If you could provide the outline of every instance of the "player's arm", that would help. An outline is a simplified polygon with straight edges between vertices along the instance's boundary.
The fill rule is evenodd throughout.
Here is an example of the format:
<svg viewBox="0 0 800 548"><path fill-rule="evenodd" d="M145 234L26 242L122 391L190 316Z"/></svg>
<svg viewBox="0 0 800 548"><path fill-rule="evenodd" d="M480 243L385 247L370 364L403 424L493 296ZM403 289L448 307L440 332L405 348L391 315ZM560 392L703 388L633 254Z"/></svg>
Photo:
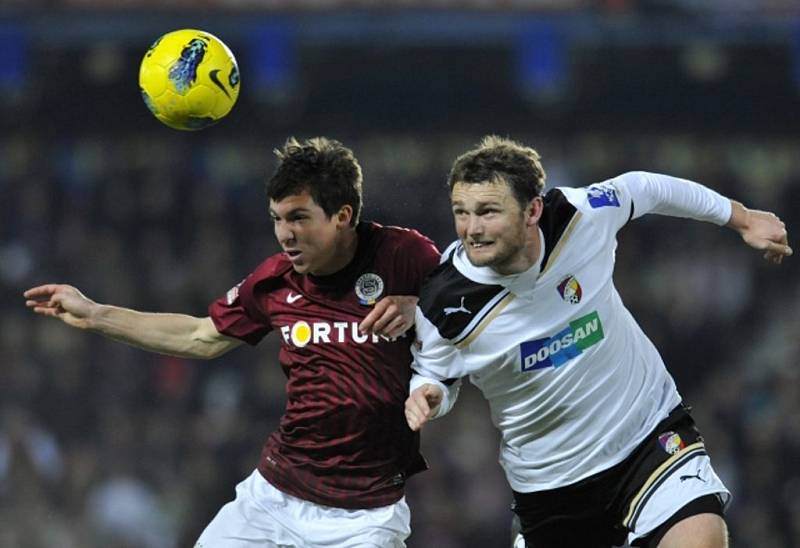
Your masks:
<svg viewBox="0 0 800 548"><path fill-rule="evenodd" d="M146 313L124 308L96 303L70 285L48 284L25 290L26 306L41 315L57 318L70 326L99 333L109 338L153 352L189 358L208 359L218 356L240 345L241 341L221 334L217 331L211 319L171 313Z"/></svg>
<svg viewBox="0 0 800 548"><path fill-rule="evenodd" d="M779 264L783 257L792 255L792 251L788 244L788 235L784 224L774 213L748 209L740 203L729 199L698 183L684 179L659 174L644 172L632 172L618 177L615 183L628 192L632 203L632 217L638 217L646 213L653 213L678 217L690 218L728 226L737 231L749 246L764 252L764 258Z"/></svg>
<svg viewBox="0 0 800 548"><path fill-rule="evenodd" d="M412 368L413 373L409 386L410 395L405 404L405 415L410 428L417 431L428 421L443 416L451 410L458 398L462 379L467 373L457 348L450 341L443 338L436 327L426 318L422 310L417 306L415 323L418 340L411 347L413 359Z"/></svg>

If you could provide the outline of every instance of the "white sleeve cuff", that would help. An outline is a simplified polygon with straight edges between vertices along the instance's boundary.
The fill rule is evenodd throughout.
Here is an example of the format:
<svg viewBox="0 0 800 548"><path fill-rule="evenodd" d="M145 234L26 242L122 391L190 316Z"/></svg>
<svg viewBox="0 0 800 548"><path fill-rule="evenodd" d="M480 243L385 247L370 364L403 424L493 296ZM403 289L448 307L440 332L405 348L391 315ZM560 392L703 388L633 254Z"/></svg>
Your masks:
<svg viewBox="0 0 800 548"><path fill-rule="evenodd" d="M442 400L436 412L431 418L433 419L438 418L448 413L452 408L457 399L460 387L460 379L449 386L438 380L415 373L412 377L410 383L409 392L413 392L416 389L425 384L431 384L436 386L443 392Z"/></svg>

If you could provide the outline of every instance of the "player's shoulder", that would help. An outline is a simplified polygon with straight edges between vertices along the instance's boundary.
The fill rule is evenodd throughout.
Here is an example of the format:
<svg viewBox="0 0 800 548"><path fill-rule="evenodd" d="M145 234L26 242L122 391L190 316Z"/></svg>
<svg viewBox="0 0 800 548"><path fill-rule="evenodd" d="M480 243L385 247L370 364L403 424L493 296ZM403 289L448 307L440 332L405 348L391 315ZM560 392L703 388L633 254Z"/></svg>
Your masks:
<svg viewBox="0 0 800 548"><path fill-rule="evenodd" d="M550 260L552 252L565 242L571 235L582 216L580 189L575 189L567 187L555 187L547 192L543 198L544 204L542 215L538 223L544 237L544 243L545 255L542 262L542 269L546 269Z"/></svg>
<svg viewBox="0 0 800 548"><path fill-rule="evenodd" d="M556 224L562 224L571 220L580 209L582 202L582 190L568 187L554 187L547 192L543 197L544 206L542 216L545 223Z"/></svg>
<svg viewBox="0 0 800 548"><path fill-rule="evenodd" d="M369 255L379 256L395 264L418 264L424 266L423 271L428 272L437 264L440 254L436 244L428 237L413 229L396 226L386 226L373 222L363 223L359 224L360 238L364 236L365 245L358 244L361 250Z"/></svg>
<svg viewBox="0 0 800 548"><path fill-rule="evenodd" d="M432 240L415 229L391 225L383 225L373 221L362 222L363 230L368 232L378 245L401 245L405 246L424 245L434 245Z"/></svg>
<svg viewBox="0 0 800 548"><path fill-rule="evenodd" d="M482 318L508 294L508 290L499 285L481 283L471 279L462 273L454 263L455 255L463 249L460 242L456 241L444 251L440 263L425 280L418 305L425 318L436 327L442 337L456 341Z"/></svg>
<svg viewBox="0 0 800 548"><path fill-rule="evenodd" d="M585 214L604 214L625 211L630 201L630 186L638 184L642 177L643 172L632 171L624 173L609 179L579 187L556 187L550 192L560 196L579 211Z"/></svg>
<svg viewBox="0 0 800 548"><path fill-rule="evenodd" d="M245 281L253 285L260 282L271 280L277 280L281 279L292 270L292 264L284 253L277 253L268 257L259 264Z"/></svg>
<svg viewBox="0 0 800 548"><path fill-rule="evenodd" d="M254 304L258 295L268 292L284 284L284 277L292 268L291 263L284 254L280 253L268 257L259 264L240 282L228 291L224 299L229 307L239 301L254 317L258 317L257 304Z"/></svg>

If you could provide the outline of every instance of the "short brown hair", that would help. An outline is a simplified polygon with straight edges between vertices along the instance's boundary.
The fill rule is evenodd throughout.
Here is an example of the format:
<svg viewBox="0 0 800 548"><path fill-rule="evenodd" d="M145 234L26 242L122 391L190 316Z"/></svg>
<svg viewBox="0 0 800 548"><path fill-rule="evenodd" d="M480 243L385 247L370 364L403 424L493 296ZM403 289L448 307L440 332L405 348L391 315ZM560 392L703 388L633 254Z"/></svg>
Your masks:
<svg viewBox="0 0 800 548"><path fill-rule="evenodd" d="M543 193L546 175L540 161L540 156L537 151L510 139L491 135L483 138L477 147L459 156L454 163L448 179L448 184L451 191L456 183L469 183L474 184L490 182L504 182L511 187L518 202L523 207L535 197Z"/></svg>
<svg viewBox="0 0 800 548"><path fill-rule="evenodd" d="M350 205L353 209L352 225L357 224L362 206L362 174L360 165L351 150L338 141L322 137L315 137L302 141L289 137L281 150L273 150L280 161L275 172L266 185L267 197L272 200L278 200L307 191L328 217L334 215L345 205Z"/></svg>

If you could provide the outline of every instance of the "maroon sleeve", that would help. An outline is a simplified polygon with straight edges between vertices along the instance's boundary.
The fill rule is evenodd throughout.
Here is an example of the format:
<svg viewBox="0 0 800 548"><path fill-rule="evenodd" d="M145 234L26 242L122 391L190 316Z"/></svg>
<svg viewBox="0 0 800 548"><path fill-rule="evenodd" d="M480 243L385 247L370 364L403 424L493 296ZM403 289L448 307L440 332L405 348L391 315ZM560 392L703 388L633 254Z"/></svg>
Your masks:
<svg viewBox="0 0 800 548"><path fill-rule="evenodd" d="M408 233L404 239L402 248L405 253L396 255L402 260L396 267L404 274L405 279L414 281L413 294L418 295L421 289L423 281L440 263L440 253L434 242L429 238L412 229Z"/></svg>
<svg viewBox="0 0 800 548"><path fill-rule="evenodd" d="M216 300L209 305L208 312L218 332L225 335L239 339L251 345L256 344L273 329L268 321L262 315L257 313L258 309L254 294L255 281L253 273L242 282L228 291L226 295Z"/></svg>

